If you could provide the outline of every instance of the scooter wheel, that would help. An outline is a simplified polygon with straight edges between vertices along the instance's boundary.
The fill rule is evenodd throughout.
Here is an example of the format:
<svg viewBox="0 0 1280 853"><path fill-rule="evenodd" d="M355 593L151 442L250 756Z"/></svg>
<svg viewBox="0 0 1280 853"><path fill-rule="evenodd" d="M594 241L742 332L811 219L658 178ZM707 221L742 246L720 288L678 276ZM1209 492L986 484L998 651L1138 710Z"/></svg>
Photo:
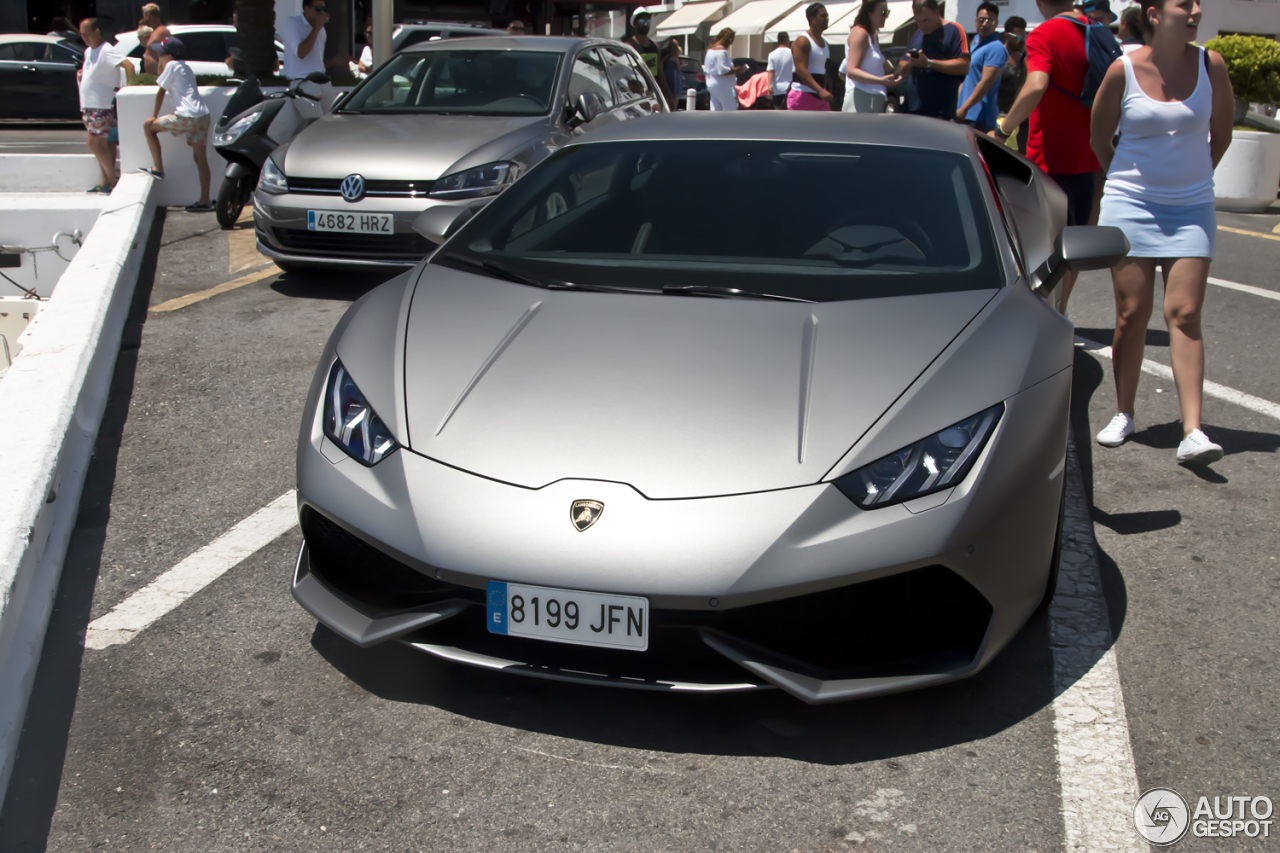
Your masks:
<svg viewBox="0 0 1280 853"><path fill-rule="evenodd" d="M241 185L244 179L237 179L225 178L221 184L215 205L215 212L218 223L224 228L232 228L239 218L245 205L244 196Z"/></svg>

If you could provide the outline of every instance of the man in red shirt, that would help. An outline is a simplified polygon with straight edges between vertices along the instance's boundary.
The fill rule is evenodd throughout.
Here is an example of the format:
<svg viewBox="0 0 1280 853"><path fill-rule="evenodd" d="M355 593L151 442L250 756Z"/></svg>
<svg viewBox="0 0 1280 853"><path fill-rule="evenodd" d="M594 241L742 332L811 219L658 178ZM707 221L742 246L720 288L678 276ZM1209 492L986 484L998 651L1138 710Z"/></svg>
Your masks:
<svg viewBox="0 0 1280 853"><path fill-rule="evenodd" d="M1014 129L1030 116L1026 155L1056 181L1068 196L1068 225L1086 225L1092 208L1095 174L1101 169L1090 145L1091 110L1070 94L1083 91L1088 65L1082 28L1066 18L1088 21L1074 9L1072 0L1037 0L1037 6L1046 20L1028 35L1026 46L1027 77L1018 98L990 135L1001 140L1009 138L1004 128ZM1068 271L1061 284L1060 308L1065 315L1067 301L1075 282L1076 273Z"/></svg>

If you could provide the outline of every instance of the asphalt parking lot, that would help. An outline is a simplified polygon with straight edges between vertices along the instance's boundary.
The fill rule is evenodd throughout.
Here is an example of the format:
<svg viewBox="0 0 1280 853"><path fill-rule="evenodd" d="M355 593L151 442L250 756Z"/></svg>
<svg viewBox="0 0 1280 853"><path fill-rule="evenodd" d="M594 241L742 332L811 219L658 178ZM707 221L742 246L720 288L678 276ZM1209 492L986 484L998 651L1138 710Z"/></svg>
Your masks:
<svg viewBox="0 0 1280 853"><path fill-rule="evenodd" d="M0 823L0 850L370 851L743 851L1147 849L1131 829L1133 791L1168 785L1186 797L1264 795L1280 801L1276 648L1280 646L1277 452L1280 420L1248 399L1280 402L1274 334L1280 327L1280 299L1213 284L1206 303L1207 378L1251 397L1206 399L1205 430L1228 454L1208 472L1177 467L1178 409L1171 382L1143 374L1134 441L1110 451L1090 441L1114 408L1110 360L1089 348L1109 343L1113 316L1108 275L1083 275L1070 304L1079 335L1072 413L1078 463L1060 597L978 678L925 691L834 706L810 707L777 692L704 697L617 691L530 680L459 668L390 644L361 651L322 628L291 599L288 583L301 538L294 526L122 643L86 649L86 626L293 488L295 439L305 393L323 343L347 306L387 276L279 274L252 250L251 230L220 231L212 218L170 209L154 228L155 266L144 273L123 346ZM1280 216L1222 216L1218 248L1212 276L1279 294ZM1266 850L1280 840L1187 838L1177 846L1189 850ZM1169 340L1157 311L1149 329L1147 359L1167 365Z"/></svg>

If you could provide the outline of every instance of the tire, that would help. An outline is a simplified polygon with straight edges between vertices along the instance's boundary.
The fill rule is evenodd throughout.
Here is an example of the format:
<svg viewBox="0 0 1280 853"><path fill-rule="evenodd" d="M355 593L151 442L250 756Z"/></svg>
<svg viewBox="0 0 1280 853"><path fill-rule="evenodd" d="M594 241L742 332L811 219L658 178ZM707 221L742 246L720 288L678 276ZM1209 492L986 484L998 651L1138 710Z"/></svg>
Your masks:
<svg viewBox="0 0 1280 853"><path fill-rule="evenodd" d="M1063 493L1060 502L1059 515L1048 578L1044 595L1038 607L1036 612L1047 612L1056 591L1063 545L1065 518L1066 486L1066 472L1064 471Z"/></svg>
<svg viewBox="0 0 1280 853"><path fill-rule="evenodd" d="M224 228L230 228L234 226L243 211L245 204L243 184L244 178L224 178L220 187L215 204L215 212L218 223Z"/></svg>

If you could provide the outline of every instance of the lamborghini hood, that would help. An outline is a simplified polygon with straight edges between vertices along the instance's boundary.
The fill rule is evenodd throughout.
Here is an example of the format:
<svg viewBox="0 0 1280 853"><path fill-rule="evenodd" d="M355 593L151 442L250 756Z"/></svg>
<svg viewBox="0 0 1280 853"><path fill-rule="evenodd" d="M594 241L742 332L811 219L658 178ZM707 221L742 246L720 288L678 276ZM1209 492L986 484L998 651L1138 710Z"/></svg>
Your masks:
<svg viewBox="0 0 1280 853"><path fill-rule="evenodd" d="M603 480L629 484L648 498L689 498L779 489L817 483L994 295L990 290L817 304L675 296L549 291L429 265L414 294L407 321L404 370L408 442L412 451L478 475L534 489L562 479Z"/></svg>

